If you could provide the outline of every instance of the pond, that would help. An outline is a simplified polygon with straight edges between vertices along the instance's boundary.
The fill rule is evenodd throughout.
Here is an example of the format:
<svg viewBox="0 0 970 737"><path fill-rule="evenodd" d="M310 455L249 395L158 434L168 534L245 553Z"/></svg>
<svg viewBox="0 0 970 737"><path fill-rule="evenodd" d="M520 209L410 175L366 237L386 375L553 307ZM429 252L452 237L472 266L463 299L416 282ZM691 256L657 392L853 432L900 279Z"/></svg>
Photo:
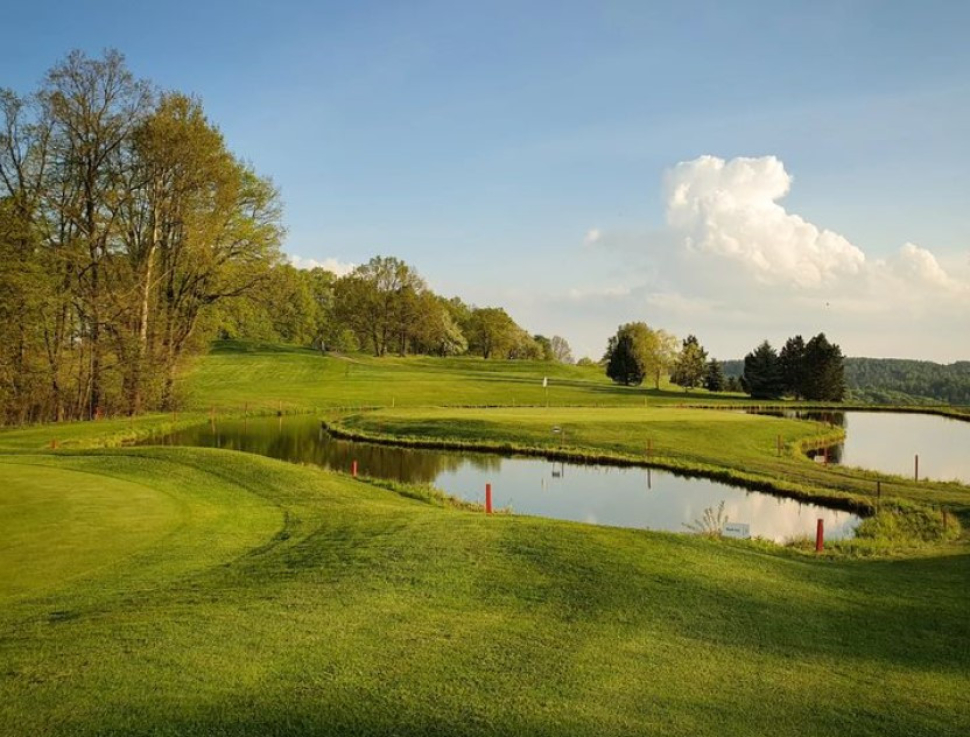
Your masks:
<svg viewBox="0 0 970 737"><path fill-rule="evenodd" d="M184 430L144 443L212 447L249 452L298 463L308 463L347 472L356 459L360 474L412 483L431 483L453 496L483 504L486 482L493 486L493 504L520 513L595 524L683 532L703 516L706 509L724 503L724 513L731 522L750 524L750 534L781 542L796 536L814 536L817 518L824 519L827 540L850 537L861 519L853 514L699 478L690 478L652 469L563 463L532 457L506 457L493 454L403 448L341 440L331 437L311 415L221 421Z"/></svg>
<svg viewBox="0 0 970 737"><path fill-rule="evenodd" d="M919 478L970 483L970 423L936 415L896 412L873 412L848 410L839 412L791 411L779 413L791 418L826 422L842 427L847 431L844 442L828 450L829 462L905 476L913 478L916 472L916 456L919 455Z"/></svg>

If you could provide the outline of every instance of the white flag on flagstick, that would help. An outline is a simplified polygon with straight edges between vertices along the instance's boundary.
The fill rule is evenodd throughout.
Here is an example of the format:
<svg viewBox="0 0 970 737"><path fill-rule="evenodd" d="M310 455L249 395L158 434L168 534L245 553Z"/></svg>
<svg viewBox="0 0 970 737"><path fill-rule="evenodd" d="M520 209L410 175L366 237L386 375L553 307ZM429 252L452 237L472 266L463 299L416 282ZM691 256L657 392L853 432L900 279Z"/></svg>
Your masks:
<svg viewBox="0 0 970 737"><path fill-rule="evenodd" d="M543 388L548 387L548 377L544 377L543 380Z"/></svg>

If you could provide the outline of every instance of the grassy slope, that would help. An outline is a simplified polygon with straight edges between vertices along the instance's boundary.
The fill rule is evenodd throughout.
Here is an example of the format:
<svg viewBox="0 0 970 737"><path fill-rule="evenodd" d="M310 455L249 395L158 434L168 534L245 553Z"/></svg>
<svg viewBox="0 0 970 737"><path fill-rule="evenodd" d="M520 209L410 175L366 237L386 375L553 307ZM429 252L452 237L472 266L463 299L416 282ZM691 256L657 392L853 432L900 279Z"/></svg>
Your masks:
<svg viewBox="0 0 970 737"><path fill-rule="evenodd" d="M660 392L646 387L629 388L616 386L605 377L599 367L581 367L543 362L486 361L475 358L442 359L419 357L377 359L364 355L321 357L319 353L308 350L224 342L203 359L189 382L185 400L187 409L205 411L214 406L224 411L238 411L248 404L250 410L277 410L280 404L289 411L351 405L409 406L450 405L533 405L556 404L641 406L645 403L677 403L702 397L703 401L725 402L731 395L713 395L698 389L689 394L665 384ZM541 386L543 377L551 379L548 391Z"/></svg>
<svg viewBox="0 0 970 737"><path fill-rule="evenodd" d="M22 471L24 460L60 471L97 470L207 506L204 524L179 545L164 543L64 584L55 594L0 601L0 732L7 734L546 734L835 734L956 734L969 730L970 622L965 615L970 559L963 553L881 563L830 562L766 554L753 548L691 537L592 527L532 518L486 517L421 504L326 472L207 450L142 449L18 458L16 467L0 461L0 480ZM207 544L186 547L196 537Z"/></svg>
<svg viewBox="0 0 970 737"><path fill-rule="evenodd" d="M963 544L926 549L907 559L875 561L824 560L742 544L520 517L485 517L429 505L324 472L221 451L159 448L41 452L52 436L76 447L165 427L172 417L0 432L0 498L40 499L35 511L0 517L0 550L0 608L0 734L596 734L956 734L970 732L970 623L966 613L970 558ZM504 363L435 362L361 359L347 375L344 361L296 351L246 353L237 347L204 360L192 383L195 407L241 405L275 410L266 387L287 387L287 409L394 401L398 405L500 403L498 396L526 386L539 404L542 365L510 367L526 374L503 379ZM547 442L550 414L582 443L638 452L644 438L682 431L683 423L663 424L661 410L608 410L584 430L569 409L489 413L495 425L472 434L520 432L522 441ZM679 401L682 395L616 389L589 375L568 388L570 403ZM145 530L145 534L103 540L77 524L50 530L58 478L71 493L70 503L107 529ZM798 434L786 422L718 413L711 423L745 423L751 457L770 464L776 427ZM421 409L416 415L382 412L381 432L393 422L430 422L421 432L453 433L454 416ZM707 453L723 444L713 424L700 433ZM61 572L63 544L75 551L74 569ZM68 487L76 471L106 482ZM29 544L37 574L20 568ZM42 574L50 586L29 592ZM771 429L751 435L752 421Z"/></svg>

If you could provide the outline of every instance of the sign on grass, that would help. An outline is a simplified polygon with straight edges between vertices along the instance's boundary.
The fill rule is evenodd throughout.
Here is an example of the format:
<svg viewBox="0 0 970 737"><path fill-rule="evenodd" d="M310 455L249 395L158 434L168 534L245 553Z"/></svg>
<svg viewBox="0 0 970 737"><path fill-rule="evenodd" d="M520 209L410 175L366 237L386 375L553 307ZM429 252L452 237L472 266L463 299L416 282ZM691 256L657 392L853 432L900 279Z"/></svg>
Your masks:
<svg viewBox="0 0 970 737"><path fill-rule="evenodd" d="M724 537L746 539L750 538L749 524L743 523L729 522L724 525L722 532Z"/></svg>

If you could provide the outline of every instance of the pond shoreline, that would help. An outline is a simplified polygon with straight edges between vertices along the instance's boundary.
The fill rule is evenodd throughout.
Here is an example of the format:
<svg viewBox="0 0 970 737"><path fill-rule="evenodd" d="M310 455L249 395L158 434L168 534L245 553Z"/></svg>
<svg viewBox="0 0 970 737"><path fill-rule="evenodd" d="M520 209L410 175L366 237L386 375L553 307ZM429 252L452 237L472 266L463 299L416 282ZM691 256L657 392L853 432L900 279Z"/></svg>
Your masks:
<svg viewBox="0 0 970 737"><path fill-rule="evenodd" d="M465 441L454 439L423 438L410 436L394 436L349 429L333 421L320 420L321 427L335 438L395 447L434 450L464 451L503 456L520 456L583 464L663 470L682 477L705 479L797 501L813 503L833 510L849 512L864 518L873 515L876 510L870 500L847 493L821 493L787 482L770 480L721 467L687 463L659 455L648 460L617 453L583 450L566 447L556 448L484 441ZM839 431L819 438L810 438L794 445L793 451L804 455L809 446L818 447L840 441L844 434Z"/></svg>

